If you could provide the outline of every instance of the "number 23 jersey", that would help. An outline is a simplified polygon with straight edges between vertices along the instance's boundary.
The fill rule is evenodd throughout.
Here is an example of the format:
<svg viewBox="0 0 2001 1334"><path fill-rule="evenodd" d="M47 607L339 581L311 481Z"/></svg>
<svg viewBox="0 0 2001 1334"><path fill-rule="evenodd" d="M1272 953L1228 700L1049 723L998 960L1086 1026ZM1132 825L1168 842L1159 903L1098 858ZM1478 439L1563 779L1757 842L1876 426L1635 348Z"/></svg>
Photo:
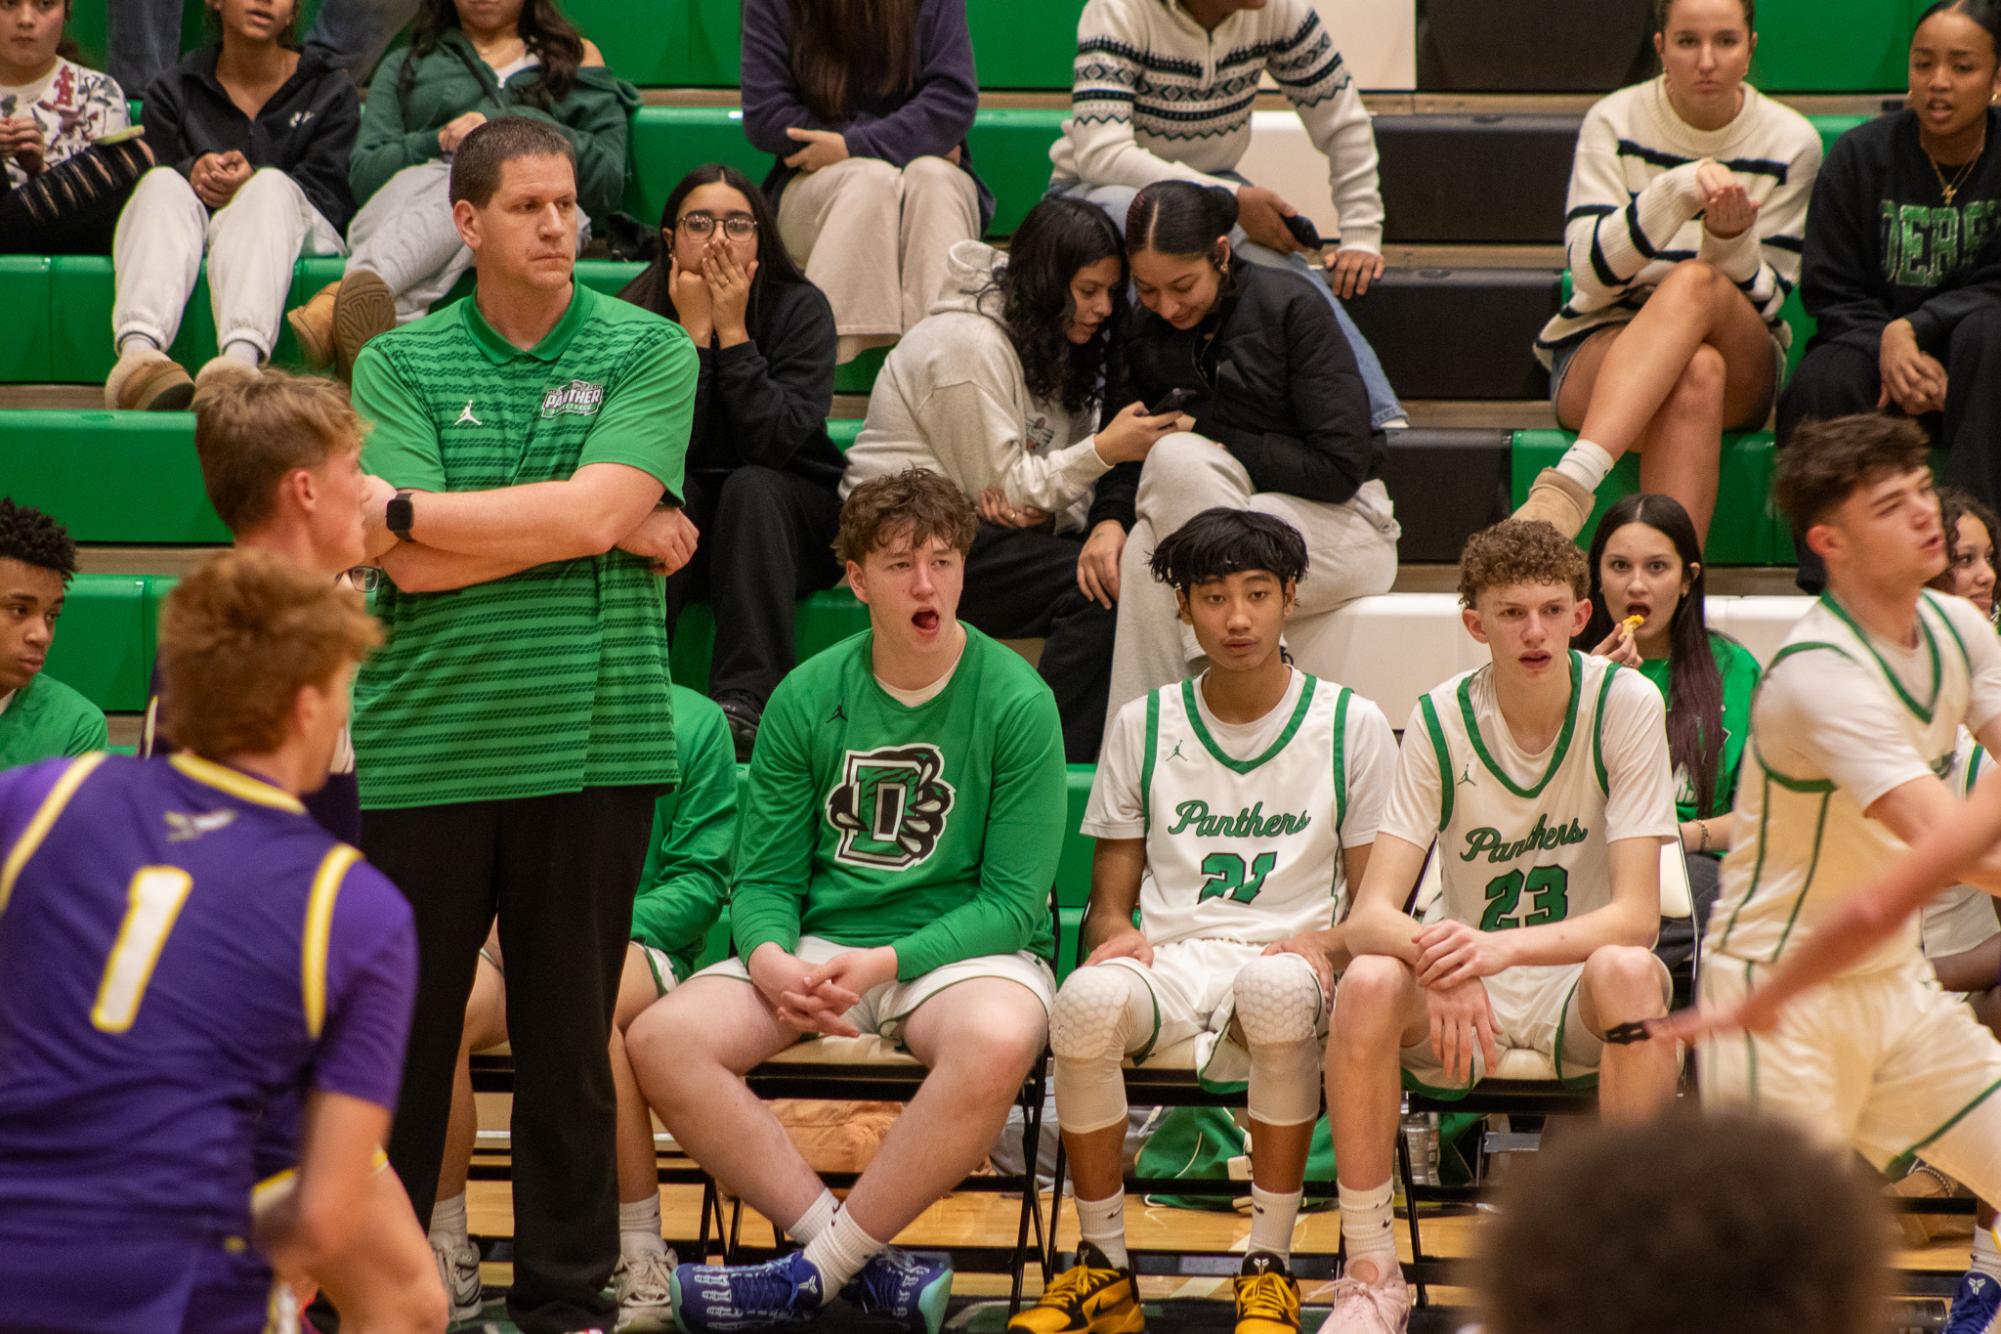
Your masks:
<svg viewBox="0 0 2001 1334"><path fill-rule="evenodd" d="M1081 832L1102 839L1146 839L1139 900L1142 929L1153 945L1194 938L1267 943L1332 926L1344 910L1343 850L1373 843L1394 772L1395 742L1379 707L1343 686L1295 670L1279 703L1261 719L1235 726L1222 724L1207 708L1200 679L1170 684L1126 705L1114 723L1097 772Z"/></svg>
<svg viewBox="0 0 2001 1334"><path fill-rule="evenodd" d="M1453 678L1421 697L1405 731L1396 784L1382 831L1422 847L1436 837L1446 916L1488 930L1541 925L1606 907L1611 901L1608 845L1627 838L1671 839L1678 836L1663 703L1659 691L1637 673L1573 651L1568 654L1571 695L1561 729L1548 749L1534 756L1519 750L1499 710L1489 665Z"/></svg>

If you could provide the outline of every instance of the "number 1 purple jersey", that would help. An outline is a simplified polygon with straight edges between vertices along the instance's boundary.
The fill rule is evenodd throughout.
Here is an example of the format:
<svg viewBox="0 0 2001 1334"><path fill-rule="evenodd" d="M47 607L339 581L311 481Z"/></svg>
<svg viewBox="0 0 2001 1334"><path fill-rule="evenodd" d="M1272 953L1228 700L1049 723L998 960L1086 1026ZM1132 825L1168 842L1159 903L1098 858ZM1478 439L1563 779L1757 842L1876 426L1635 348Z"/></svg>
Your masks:
<svg viewBox="0 0 2001 1334"><path fill-rule="evenodd" d="M161 763L91 755L0 773L0 1329L19 1323L97 1329L107 1293L9 1270L9 1238L46 1257L65 1238L104 1272L121 1237L132 1239L140 1269L167 1239L211 1248L248 1235L253 1136L267 1102L303 1091L333 1091L394 1108L414 989L414 938L409 907L391 883L307 816L297 800L252 776L186 755ZM158 1274L163 1289L187 1276Z"/></svg>

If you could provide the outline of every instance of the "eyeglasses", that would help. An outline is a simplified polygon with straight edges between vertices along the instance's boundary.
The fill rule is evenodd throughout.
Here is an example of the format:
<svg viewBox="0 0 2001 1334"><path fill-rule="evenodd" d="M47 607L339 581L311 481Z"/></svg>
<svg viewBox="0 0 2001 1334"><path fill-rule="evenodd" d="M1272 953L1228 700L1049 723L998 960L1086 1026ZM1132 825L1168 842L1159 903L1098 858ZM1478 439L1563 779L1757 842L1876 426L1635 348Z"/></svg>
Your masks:
<svg viewBox="0 0 2001 1334"><path fill-rule="evenodd" d="M698 211L685 214L676 225L695 238L704 238L710 236L719 222L730 239L742 240L754 236L758 229L757 219L747 214L732 214L720 219L707 212Z"/></svg>

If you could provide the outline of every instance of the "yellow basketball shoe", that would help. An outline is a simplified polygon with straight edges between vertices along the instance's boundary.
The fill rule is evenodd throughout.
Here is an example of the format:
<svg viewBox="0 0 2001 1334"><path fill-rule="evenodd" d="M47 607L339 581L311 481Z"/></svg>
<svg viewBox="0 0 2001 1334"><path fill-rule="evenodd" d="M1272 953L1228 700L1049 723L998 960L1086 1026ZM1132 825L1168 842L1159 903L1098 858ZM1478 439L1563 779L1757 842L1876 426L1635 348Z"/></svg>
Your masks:
<svg viewBox="0 0 2001 1334"><path fill-rule="evenodd" d="M1018 1313L1007 1324L1007 1334L1142 1334L1146 1320L1137 1296L1136 1278L1130 1269L1115 1268L1094 1245L1080 1242L1076 1265L1054 1278L1035 1305ZM1294 1306L1296 1331L1297 1296L1295 1291Z"/></svg>
<svg viewBox="0 0 2001 1334"><path fill-rule="evenodd" d="M1236 1310L1235 1334L1299 1334L1301 1305L1299 1283L1289 1272L1284 1261L1276 1255L1260 1251L1249 1255L1234 1282Z"/></svg>

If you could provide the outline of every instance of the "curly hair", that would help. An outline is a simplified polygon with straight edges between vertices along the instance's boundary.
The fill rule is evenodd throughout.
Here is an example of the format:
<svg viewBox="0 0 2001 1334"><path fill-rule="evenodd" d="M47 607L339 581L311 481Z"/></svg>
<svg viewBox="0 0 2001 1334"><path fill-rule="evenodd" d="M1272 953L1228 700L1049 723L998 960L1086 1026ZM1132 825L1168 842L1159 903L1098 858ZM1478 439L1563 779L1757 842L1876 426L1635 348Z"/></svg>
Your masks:
<svg viewBox="0 0 2001 1334"><path fill-rule="evenodd" d="M8 559L58 573L66 586L78 570L76 545L62 526L40 510L16 504L11 498L0 498L0 559Z"/></svg>
<svg viewBox="0 0 2001 1334"><path fill-rule="evenodd" d="M1942 485L1935 488L1941 511L1941 521L1946 551L1946 569L1928 585L1941 591L1952 592L1955 583L1954 572L1959 563L1960 552L1958 528L1961 520L1969 515L1985 527L1990 543L2001 543L2001 522L1991 508L1970 493L1954 486Z"/></svg>
<svg viewBox="0 0 2001 1334"><path fill-rule="evenodd" d="M1589 595L1589 565L1583 552L1545 521L1510 519L1474 533L1462 551L1458 591L1463 607L1474 608L1480 594L1492 588L1520 585L1564 585L1578 601Z"/></svg>
<svg viewBox="0 0 2001 1334"><path fill-rule="evenodd" d="M1012 237L1005 264L994 269L993 284L1002 297L1002 321L1019 358L1027 390L1034 399L1060 402L1066 412L1078 413L1100 398L1108 348L1116 345L1125 314L1124 246L1115 226L1101 209L1079 200L1051 196L1032 207ZM1118 259L1120 272L1110 290L1112 309L1107 322L1089 342L1075 345L1066 334L1077 314L1070 284L1079 270L1106 259Z"/></svg>
<svg viewBox="0 0 2001 1334"><path fill-rule="evenodd" d="M954 482L928 469L914 467L868 480L855 487L841 507L833 548L837 561L860 564L870 552L907 540L913 547L933 538L945 542L964 554L969 550L979 525L973 505Z"/></svg>
<svg viewBox="0 0 2001 1334"><path fill-rule="evenodd" d="M546 111L574 87L585 52L583 38L552 0L524 0L515 28L529 50L540 62L540 77L522 91L522 99ZM424 0L410 28L409 53L398 79L398 98L406 98L415 82L417 62L437 49L445 31L462 27L454 0Z"/></svg>

